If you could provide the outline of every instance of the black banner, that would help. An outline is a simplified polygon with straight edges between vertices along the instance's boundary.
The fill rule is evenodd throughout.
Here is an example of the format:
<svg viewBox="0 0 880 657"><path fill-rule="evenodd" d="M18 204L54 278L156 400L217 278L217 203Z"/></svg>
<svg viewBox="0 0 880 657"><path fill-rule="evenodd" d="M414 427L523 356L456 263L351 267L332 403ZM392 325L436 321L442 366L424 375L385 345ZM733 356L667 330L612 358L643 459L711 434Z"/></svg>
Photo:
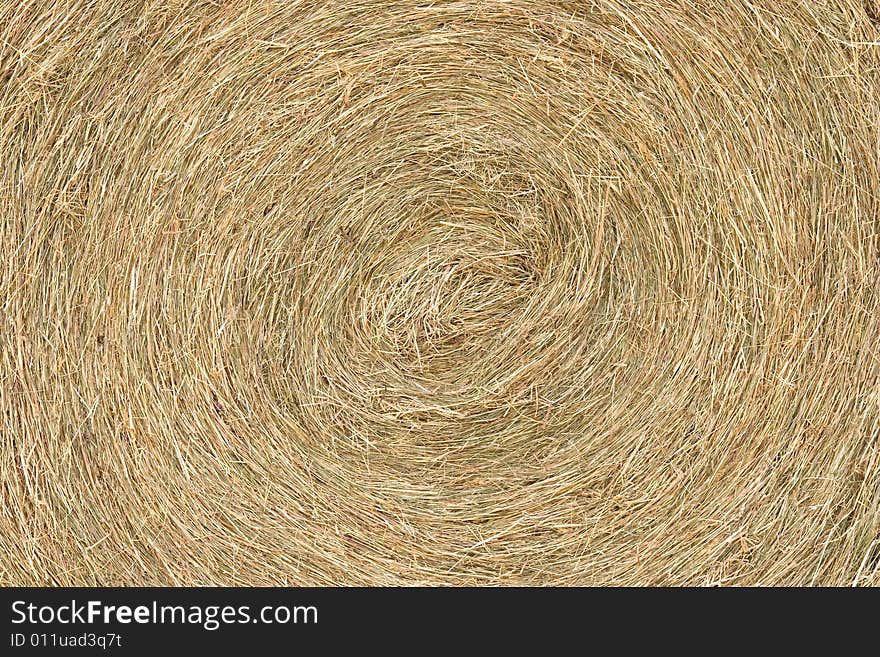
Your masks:
<svg viewBox="0 0 880 657"><path fill-rule="evenodd" d="M237 650L291 648L285 654L305 647L326 649L360 647L407 649L409 641L413 652L428 647L460 648L465 653L503 646L534 647L544 654L549 647L581 646L585 652L598 652L596 640L611 640L621 648L679 646L705 636L728 645L757 635L765 638L796 628L802 633L832 628L834 620L846 619L846 640L877 625L877 592L830 591L830 597L840 600L829 605L828 593L800 590L577 589L491 589L171 588L0 588L4 631L0 654L12 655L36 652L62 654L138 654L142 651Z"/></svg>

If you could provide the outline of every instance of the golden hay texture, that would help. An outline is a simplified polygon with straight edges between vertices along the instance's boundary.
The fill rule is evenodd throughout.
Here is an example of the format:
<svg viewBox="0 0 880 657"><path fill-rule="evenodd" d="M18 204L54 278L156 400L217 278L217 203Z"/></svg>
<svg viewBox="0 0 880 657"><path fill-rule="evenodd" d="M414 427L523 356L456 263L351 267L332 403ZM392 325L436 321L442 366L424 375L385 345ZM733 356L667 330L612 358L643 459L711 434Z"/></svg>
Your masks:
<svg viewBox="0 0 880 657"><path fill-rule="evenodd" d="M3 510L0 528L0 582L7 584L468 584L879 585L880 571L880 7L875 0L603 0L317 1L0 0L0 464Z"/></svg>

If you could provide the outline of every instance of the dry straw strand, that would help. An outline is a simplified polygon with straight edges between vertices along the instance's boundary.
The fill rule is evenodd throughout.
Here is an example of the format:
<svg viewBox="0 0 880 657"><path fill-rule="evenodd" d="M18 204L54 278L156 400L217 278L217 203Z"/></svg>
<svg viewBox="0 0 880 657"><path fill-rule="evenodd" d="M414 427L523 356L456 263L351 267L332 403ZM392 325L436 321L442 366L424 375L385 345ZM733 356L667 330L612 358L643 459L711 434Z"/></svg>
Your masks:
<svg viewBox="0 0 880 657"><path fill-rule="evenodd" d="M0 584L83 585L463 585L879 585L880 568L880 8L875 0L353 0L0 0Z"/></svg>

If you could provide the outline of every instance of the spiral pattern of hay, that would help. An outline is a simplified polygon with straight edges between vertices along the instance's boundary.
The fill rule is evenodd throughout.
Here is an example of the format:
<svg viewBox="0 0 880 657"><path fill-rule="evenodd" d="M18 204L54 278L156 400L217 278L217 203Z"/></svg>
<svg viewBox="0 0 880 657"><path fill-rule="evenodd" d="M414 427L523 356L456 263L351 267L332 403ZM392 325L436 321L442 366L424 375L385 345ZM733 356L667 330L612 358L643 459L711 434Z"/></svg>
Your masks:
<svg viewBox="0 0 880 657"><path fill-rule="evenodd" d="M880 584L880 5L851 0L312 1L0 0L0 464L3 510L0 526L0 582L9 584Z"/></svg>

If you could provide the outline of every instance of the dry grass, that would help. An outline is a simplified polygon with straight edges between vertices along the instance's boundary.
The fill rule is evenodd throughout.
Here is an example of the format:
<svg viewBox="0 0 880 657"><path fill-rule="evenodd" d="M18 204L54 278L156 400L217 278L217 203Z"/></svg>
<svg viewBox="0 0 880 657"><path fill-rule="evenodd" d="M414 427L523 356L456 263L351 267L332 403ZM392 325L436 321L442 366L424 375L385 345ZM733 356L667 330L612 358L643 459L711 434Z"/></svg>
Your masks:
<svg viewBox="0 0 880 657"><path fill-rule="evenodd" d="M860 0L300 1L0 0L0 584L880 584L880 5Z"/></svg>

